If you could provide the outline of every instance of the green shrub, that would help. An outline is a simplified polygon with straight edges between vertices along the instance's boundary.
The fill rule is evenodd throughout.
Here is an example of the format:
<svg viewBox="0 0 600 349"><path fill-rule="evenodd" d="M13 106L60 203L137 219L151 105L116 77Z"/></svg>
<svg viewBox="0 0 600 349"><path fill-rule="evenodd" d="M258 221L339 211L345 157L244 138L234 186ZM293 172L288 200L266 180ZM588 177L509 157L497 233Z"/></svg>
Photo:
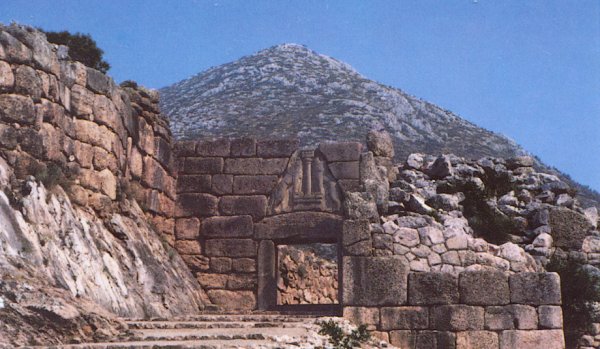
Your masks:
<svg viewBox="0 0 600 349"><path fill-rule="evenodd" d="M334 320L319 322L320 329L318 333L329 337L329 342L333 345L335 349L349 349L359 347L361 343L368 341L371 337L365 325L360 325L357 329L352 331L350 334L346 334Z"/></svg>
<svg viewBox="0 0 600 349"><path fill-rule="evenodd" d="M593 275L576 262L558 257L555 255L545 268L549 271L557 272L561 278L561 283L563 318L565 338L567 348L575 348L580 337L589 330L588 326L592 323L598 321L594 317L593 302L600 302L600 275Z"/></svg>
<svg viewBox="0 0 600 349"><path fill-rule="evenodd" d="M45 33L48 41L58 45L66 45L69 49L69 55L72 59L80 62L105 74L110 68L110 64L106 62L103 58L104 51L98 47L94 39L88 34L76 33L74 34L67 31L53 32L55 31L45 31L38 28L41 31Z"/></svg>

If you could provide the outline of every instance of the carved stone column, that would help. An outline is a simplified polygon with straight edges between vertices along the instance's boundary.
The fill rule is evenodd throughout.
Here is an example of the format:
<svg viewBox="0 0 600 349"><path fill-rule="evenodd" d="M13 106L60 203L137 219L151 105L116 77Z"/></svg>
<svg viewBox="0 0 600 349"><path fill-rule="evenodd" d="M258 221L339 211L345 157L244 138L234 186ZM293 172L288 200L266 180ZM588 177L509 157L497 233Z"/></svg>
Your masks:
<svg viewBox="0 0 600 349"><path fill-rule="evenodd" d="M308 197L312 192L312 164L314 155L314 151L310 150L306 150L301 152L301 156L303 165L303 194Z"/></svg>

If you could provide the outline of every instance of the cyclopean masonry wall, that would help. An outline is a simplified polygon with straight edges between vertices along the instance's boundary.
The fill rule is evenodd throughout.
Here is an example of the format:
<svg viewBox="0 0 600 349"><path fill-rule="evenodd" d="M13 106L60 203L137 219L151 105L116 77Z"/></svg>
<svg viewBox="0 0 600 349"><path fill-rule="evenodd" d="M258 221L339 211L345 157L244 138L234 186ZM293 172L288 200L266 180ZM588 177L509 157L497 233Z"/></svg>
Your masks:
<svg viewBox="0 0 600 349"><path fill-rule="evenodd" d="M340 301L344 316L358 323L365 323L378 335L397 345L408 348L563 348L560 282L557 273L537 273L539 268L532 257L516 244L494 245L468 235L468 222L460 217L442 217L441 223L430 217L417 215L382 215L387 210L389 182L394 180L393 168L389 166L391 156L377 140L369 142L369 150L364 152L360 143L322 143L315 149L299 149L296 140L257 140L247 139L178 142L176 146L179 165L176 235L175 245L208 293L212 301L225 309L278 309L276 289L276 252L278 244L337 243L339 247Z"/></svg>
<svg viewBox="0 0 600 349"><path fill-rule="evenodd" d="M68 60L65 47L49 44L41 33L28 27L6 26L0 32L0 153L14 169L19 179L31 175L45 181L52 177L66 187L75 203L82 205L89 205L99 213L110 212L120 196L130 195L137 199L149 218L168 240L173 241L174 220L172 219L175 195L175 170L171 156L171 133L166 119L159 114L157 92L139 88L122 88L116 85L111 78L78 62Z"/></svg>

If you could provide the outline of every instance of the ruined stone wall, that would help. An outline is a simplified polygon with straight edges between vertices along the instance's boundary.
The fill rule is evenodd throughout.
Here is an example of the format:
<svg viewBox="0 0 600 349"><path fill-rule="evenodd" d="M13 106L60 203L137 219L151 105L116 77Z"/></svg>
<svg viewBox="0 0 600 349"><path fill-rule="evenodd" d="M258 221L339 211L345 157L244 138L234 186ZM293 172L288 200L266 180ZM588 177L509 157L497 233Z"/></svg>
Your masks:
<svg viewBox="0 0 600 349"><path fill-rule="evenodd" d="M535 348L564 348L560 285L559 276L554 273L519 273L510 275L499 270L469 271L462 272L458 276L441 272L409 273L405 265L379 258L371 260L353 260L347 265L353 269L346 271L363 282L360 286L352 290L345 290L345 301L344 316L357 323L366 324L381 337L402 348L484 348L488 349ZM376 284L381 279L372 274L387 269L386 277L398 282L407 276L407 287L384 288Z"/></svg>
<svg viewBox="0 0 600 349"><path fill-rule="evenodd" d="M298 150L298 143L296 139L273 140L246 139L178 142L176 146L178 165L175 247L193 271L213 302L225 308L255 309L263 306L256 300L261 294L262 283L276 282L262 274L258 267L260 258L274 258L277 241L292 241L296 238L335 241L341 232L342 193L346 186L357 186L359 177L360 143L323 144L318 150Z"/></svg>
<svg viewBox="0 0 600 349"><path fill-rule="evenodd" d="M90 206L100 213L110 212L122 195L135 197L157 228L168 238L173 236L173 211L175 195L175 182L171 156L171 135L167 121L159 114L157 93L143 88L121 88L109 77L78 62L69 60L66 47L49 44L43 34L30 28L13 25L0 27L0 154L15 170L17 177L24 178L30 175L44 182L61 184L77 204Z"/></svg>

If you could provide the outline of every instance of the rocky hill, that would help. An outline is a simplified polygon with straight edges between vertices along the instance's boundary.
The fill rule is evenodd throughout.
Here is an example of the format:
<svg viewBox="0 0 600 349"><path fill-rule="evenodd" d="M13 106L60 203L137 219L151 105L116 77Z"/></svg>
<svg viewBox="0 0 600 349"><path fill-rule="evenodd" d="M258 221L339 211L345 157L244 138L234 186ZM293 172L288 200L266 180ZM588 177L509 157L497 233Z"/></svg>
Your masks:
<svg viewBox="0 0 600 349"><path fill-rule="evenodd" d="M409 95L401 90L380 84L361 75L348 65L332 58L317 53L301 45L283 44L208 70L160 90L162 111L170 117L174 136L180 139L251 136L298 136L302 145L313 145L323 140L364 140L365 129L385 129L394 137L396 160L403 161L410 153L417 152L432 154L450 153L474 159L489 156L506 158L526 154L525 150L508 138L477 126L444 109ZM600 194L580 186L581 202L587 206L600 202ZM537 166L546 171L553 171L539 162Z"/></svg>

